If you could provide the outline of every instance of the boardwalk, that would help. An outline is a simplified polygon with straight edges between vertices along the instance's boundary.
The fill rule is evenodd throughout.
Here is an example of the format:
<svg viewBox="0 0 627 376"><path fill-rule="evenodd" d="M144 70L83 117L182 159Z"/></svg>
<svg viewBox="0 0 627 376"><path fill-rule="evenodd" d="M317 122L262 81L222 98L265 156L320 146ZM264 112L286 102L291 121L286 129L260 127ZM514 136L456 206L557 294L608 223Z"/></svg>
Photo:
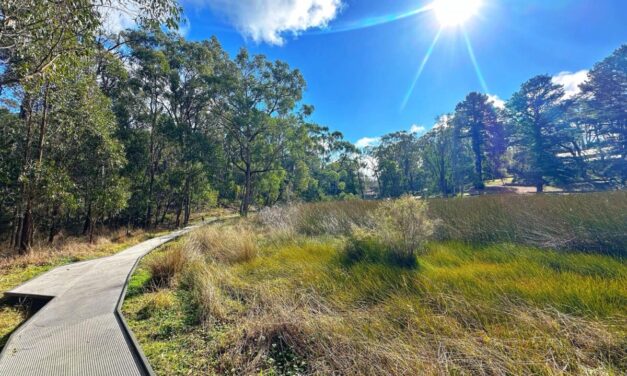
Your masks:
<svg viewBox="0 0 627 376"><path fill-rule="evenodd" d="M92 376L105 375L118 376L152 374L151 370L126 327L119 312L128 278L139 259L157 247L189 231L192 226L172 233L143 242L113 256L58 267L6 293L13 296L26 297L53 298L44 307L13 333L0 356L0 375L48 376L61 375Z"/></svg>

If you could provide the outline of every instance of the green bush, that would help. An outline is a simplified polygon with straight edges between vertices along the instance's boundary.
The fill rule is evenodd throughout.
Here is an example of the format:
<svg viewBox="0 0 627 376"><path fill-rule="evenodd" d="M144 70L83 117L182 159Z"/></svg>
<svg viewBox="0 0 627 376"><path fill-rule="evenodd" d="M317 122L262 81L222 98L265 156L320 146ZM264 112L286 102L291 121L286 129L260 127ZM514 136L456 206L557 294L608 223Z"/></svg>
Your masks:
<svg viewBox="0 0 627 376"><path fill-rule="evenodd" d="M423 252L425 248L425 243L434 232L435 225L435 221L428 217L428 207L427 203L410 196L404 196L396 200L385 201L374 211L373 226L373 230L375 233L387 247L397 253L400 258L412 257L417 253Z"/></svg>
<svg viewBox="0 0 627 376"><path fill-rule="evenodd" d="M426 240L434 233L435 222L427 217L427 203L409 196L405 196L396 200L383 202L371 215L370 227L354 227L344 249L344 258L350 263L359 261L374 262L384 261L394 265L405 267L417 267L416 254L424 252Z"/></svg>

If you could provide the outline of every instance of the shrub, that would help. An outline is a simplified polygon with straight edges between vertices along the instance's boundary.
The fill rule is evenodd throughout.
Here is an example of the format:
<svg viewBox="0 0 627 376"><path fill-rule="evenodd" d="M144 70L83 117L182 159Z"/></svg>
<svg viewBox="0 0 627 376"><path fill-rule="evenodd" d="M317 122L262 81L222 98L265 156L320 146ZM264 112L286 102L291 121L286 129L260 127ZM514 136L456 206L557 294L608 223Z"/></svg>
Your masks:
<svg viewBox="0 0 627 376"><path fill-rule="evenodd" d="M189 255L183 247L177 246L176 247L172 247L166 252L148 260L146 265L151 275L151 279L150 281L154 287L161 288L171 287L176 277L184 268L190 259Z"/></svg>
<svg viewBox="0 0 627 376"><path fill-rule="evenodd" d="M383 202L375 211L373 223L376 236L401 259L408 258L413 258L415 254L423 251L425 243L429 237L433 234L435 226L434 221L429 218L427 214L428 207L426 202L417 199L410 196L404 196L396 200Z"/></svg>

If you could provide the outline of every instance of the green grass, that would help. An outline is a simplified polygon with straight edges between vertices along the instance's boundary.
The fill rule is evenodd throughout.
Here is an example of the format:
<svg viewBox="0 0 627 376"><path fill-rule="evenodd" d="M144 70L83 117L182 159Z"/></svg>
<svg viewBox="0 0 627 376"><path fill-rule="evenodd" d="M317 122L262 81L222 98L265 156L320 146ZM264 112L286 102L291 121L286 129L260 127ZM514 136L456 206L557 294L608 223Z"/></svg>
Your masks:
<svg viewBox="0 0 627 376"><path fill-rule="evenodd" d="M248 261L226 264L212 260L210 253L204 266L210 278L197 278L202 287L218 291L211 299L226 310L226 314L200 321L203 306L185 283L157 291L150 287L146 268L139 267L123 310L157 374L301 374L338 372L342 374L438 374L445 373L532 374L581 373L620 374L627 366L627 268L623 259L607 255L547 250L505 243L472 246L461 242L431 242L413 270L377 261L345 262L343 252L345 241L337 237L277 237L263 233L257 257ZM195 273L196 267L182 273Z"/></svg>
<svg viewBox="0 0 627 376"><path fill-rule="evenodd" d="M151 283L152 277L147 265L152 261L158 259L171 249L182 246L181 241L175 241L153 252L144 258L130 279L127 292L122 311L131 329L142 345L142 349L149 359L152 366L159 375L177 375L206 374L209 369L210 360L207 356L206 344L212 340L211 335L212 331L206 329L196 320L195 309L190 303L190 297L185 291L167 288L159 289Z"/></svg>

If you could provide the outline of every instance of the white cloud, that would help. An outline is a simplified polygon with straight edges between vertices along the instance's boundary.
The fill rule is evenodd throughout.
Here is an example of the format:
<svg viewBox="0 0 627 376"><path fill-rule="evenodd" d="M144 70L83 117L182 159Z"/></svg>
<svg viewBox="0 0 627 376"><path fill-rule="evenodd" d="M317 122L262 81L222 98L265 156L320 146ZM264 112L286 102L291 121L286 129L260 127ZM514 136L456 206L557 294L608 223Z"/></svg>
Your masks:
<svg viewBox="0 0 627 376"><path fill-rule="evenodd" d="M122 31L139 27L138 21L143 11L135 1L123 0L111 0L111 2L98 7L102 24L101 27L103 31L107 33L116 34ZM180 35L184 37L189 33L191 26L189 19L183 14L182 19L176 32Z"/></svg>
<svg viewBox="0 0 627 376"><path fill-rule="evenodd" d="M437 118L435 123L432 128L436 130L441 129L445 129L449 127L449 122L452 118L452 116L445 114Z"/></svg>
<svg viewBox="0 0 627 376"><path fill-rule="evenodd" d="M281 46L285 41L284 34L289 33L296 35L310 28L324 27L337 16L342 6L341 0L196 0L196 2L207 4L212 10L225 16L238 30L241 34L257 42L265 42Z"/></svg>
<svg viewBox="0 0 627 376"><path fill-rule="evenodd" d="M377 144L380 140L380 137L364 137L360 139L355 143L355 146L359 148L363 148Z"/></svg>
<svg viewBox="0 0 627 376"><path fill-rule="evenodd" d="M413 124L410 128L409 132L412 133L419 135L424 133L426 130L427 129L423 126L415 124Z"/></svg>
<svg viewBox="0 0 627 376"><path fill-rule="evenodd" d="M367 177L372 179L375 175L375 171L377 167L377 159L371 156L365 155L361 157L361 159L364 164L360 169L361 174L362 174Z"/></svg>
<svg viewBox="0 0 627 376"><path fill-rule="evenodd" d="M505 108L505 101L496 95L488 94L489 101L493 104L496 108L501 109Z"/></svg>
<svg viewBox="0 0 627 376"><path fill-rule="evenodd" d="M136 4L132 3L128 4L126 2L118 0L113 0L110 6L104 6L99 9L103 30L108 33L118 33L126 29L137 27L136 19L139 14L139 9Z"/></svg>
<svg viewBox="0 0 627 376"><path fill-rule="evenodd" d="M572 72L564 71L553 77L552 82L563 86L565 91L565 98L571 98L579 93L580 91L579 85L584 82L587 78L588 70L581 70L577 72Z"/></svg>

